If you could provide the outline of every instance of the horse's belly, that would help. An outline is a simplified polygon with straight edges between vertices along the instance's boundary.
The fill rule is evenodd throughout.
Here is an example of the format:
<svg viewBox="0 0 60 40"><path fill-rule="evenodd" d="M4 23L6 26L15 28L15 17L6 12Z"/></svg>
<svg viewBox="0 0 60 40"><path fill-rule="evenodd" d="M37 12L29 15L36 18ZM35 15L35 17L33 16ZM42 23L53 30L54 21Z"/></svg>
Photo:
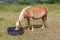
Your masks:
<svg viewBox="0 0 60 40"><path fill-rule="evenodd" d="M32 16L33 19L40 19L42 17L38 16Z"/></svg>
<svg viewBox="0 0 60 40"><path fill-rule="evenodd" d="M32 18L37 19L42 18L44 15L44 13L41 13L37 15L35 14L33 14Z"/></svg>

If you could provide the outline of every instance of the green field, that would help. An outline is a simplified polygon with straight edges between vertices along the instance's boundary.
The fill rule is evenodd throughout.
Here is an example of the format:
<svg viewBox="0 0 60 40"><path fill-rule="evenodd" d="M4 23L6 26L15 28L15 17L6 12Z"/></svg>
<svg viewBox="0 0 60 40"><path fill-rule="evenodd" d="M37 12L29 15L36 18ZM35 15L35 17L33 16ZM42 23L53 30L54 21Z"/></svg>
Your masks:
<svg viewBox="0 0 60 40"><path fill-rule="evenodd" d="M10 26L14 26L18 18L21 11L24 7L28 6L28 5L14 4L0 4L0 40L60 40L60 4L56 4L58 3L54 4L34 4L30 6L34 6L42 5L46 6L48 9L48 27L43 29L37 27L41 27L38 25L42 25L42 20L41 19L37 20L34 20L34 24L36 27L34 32L32 32L29 30L27 30L24 28L24 34L22 35L12 36L8 35L7 30L8 27ZM27 23L26 18L22 24L23 26L24 27L28 26L27 25Z"/></svg>

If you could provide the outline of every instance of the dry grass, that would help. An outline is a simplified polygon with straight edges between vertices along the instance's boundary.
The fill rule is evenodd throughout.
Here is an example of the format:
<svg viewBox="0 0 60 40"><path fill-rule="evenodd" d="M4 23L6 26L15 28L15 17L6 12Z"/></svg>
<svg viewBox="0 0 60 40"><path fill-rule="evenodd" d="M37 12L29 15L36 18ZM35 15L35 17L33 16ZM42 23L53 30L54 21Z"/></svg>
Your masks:
<svg viewBox="0 0 60 40"><path fill-rule="evenodd" d="M60 5L58 4L35 4L30 6L44 5L48 8L49 12L48 13L48 27L44 29L39 28L37 27L41 27L39 25L43 23L42 22L41 20L34 20L34 25L35 23L36 27L34 32L32 32L29 30L24 29L24 34L22 35L15 36L11 36L7 34L7 30L8 26L14 26L17 20L19 15L19 11L21 11L23 7L24 7L28 6L26 5L12 4L8 4L10 5L0 5L0 10L1 8L0 15L0 40L60 40ZM23 23L24 28L27 24L25 21L26 21L26 19ZM36 25L36 24L37 24L37 25Z"/></svg>

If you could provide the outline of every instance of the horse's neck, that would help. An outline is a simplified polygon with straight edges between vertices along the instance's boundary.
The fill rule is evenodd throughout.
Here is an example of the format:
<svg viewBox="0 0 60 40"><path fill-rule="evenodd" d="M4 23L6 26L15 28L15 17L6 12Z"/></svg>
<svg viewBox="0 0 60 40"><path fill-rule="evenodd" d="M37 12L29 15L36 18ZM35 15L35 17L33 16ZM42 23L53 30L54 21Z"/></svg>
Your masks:
<svg viewBox="0 0 60 40"><path fill-rule="evenodd" d="M25 10L26 10L31 7L29 6L25 8L21 11L19 18L20 21L23 21L24 19Z"/></svg>
<svg viewBox="0 0 60 40"><path fill-rule="evenodd" d="M22 10L20 14L19 19L21 22L24 20L24 10Z"/></svg>

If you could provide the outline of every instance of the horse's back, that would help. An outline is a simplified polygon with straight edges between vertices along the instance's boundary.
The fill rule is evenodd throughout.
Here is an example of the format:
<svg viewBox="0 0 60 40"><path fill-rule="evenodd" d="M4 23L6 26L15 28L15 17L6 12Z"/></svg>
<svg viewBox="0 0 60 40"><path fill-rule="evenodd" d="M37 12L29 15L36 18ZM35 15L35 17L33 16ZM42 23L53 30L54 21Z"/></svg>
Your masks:
<svg viewBox="0 0 60 40"><path fill-rule="evenodd" d="M45 6L38 6L34 7L30 7L30 8L26 10L27 16L31 16L37 18L41 17L46 14L48 10L47 9Z"/></svg>
<svg viewBox="0 0 60 40"><path fill-rule="evenodd" d="M33 13L33 17L38 18L39 18L45 15L46 13L47 15L47 8L44 6L37 6L39 7L34 7L32 11Z"/></svg>
<svg viewBox="0 0 60 40"><path fill-rule="evenodd" d="M48 11L46 7L44 6L37 6L39 7L34 7L33 10L33 12L38 13L47 12Z"/></svg>

